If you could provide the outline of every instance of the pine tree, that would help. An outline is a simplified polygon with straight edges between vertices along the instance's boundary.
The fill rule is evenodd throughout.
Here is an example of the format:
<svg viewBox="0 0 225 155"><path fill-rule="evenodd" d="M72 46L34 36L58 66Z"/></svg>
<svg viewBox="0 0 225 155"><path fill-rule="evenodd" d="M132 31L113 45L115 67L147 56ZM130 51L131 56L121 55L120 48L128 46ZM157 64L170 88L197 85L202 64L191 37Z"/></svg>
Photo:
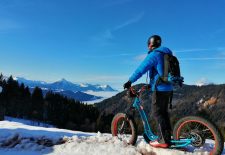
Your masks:
<svg viewBox="0 0 225 155"><path fill-rule="evenodd" d="M0 95L0 121L3 120L4 120L4 106L2 93L3 85L3 76L4 75L0 74L0 90L1 88Z"/></svg>
<svg viewBox="0 0 225 155"><path fill-rule="evenodd" d="M32 94L31 99L32 103L31 101L31 118L35 119L36 120L43 120L43 107L44 101L43 94L41 89L37 87L36 86Z"/></svg>
<svg viewBox="0 0 225 155"><path fill-rule="evenodd" d="M5 99L6 115L8 115L13 117L17 117L17 112L19 105L18 106L19 98L19 86L18 82L14 80L12 76L10 76L7 81L7 83L4 89L5 89Z"/></svg>

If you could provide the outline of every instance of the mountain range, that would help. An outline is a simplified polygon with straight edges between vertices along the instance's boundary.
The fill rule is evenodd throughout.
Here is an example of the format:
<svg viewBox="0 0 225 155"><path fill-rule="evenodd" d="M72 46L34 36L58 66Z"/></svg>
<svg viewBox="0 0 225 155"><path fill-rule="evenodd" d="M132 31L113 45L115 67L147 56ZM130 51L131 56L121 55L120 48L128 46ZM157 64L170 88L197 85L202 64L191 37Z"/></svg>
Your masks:
<svg viewBox="0 0 225 155"><path fill-rule="evenodd" d="M183 87L175 87L173 95L172 105L172 109L170 111L171 119L174 120L181 117L189 115L202 115L205 117L210 117L211 120L217 124L225 128L225 115L224 111L225 107L225 84L221 84L217 85L213 84L200 86L192 85L183 85ZM102 115L107 116L113 115L119 112L123 112L130 107L131 103L133 102L133 98L129 97L127 91L123 91L114 96L103 101L95 104L96 107L101 111ZM151 112L151 96L152 94L148 91L144 91L141 95L142 106L147 113L150 118ZM140 84L133 87L136 88L134 89L139 90L144 84Z"/></svg>
<svg viewBox="0 0 225 155"><path fill-rule="evenodd" d="M101 96L97 96L90 94L86 93L87 91L98 92L113 92L117 91L115 90L110 86L108 85L90 84L87 83L83 84L79 84L68 81L65 79L64 78L58 81L52 83L48 83L44 81L27 80L27 79L21 77L17 77L13 79L17 80L20 84L22 83L30 88L31 92L33 91L35 87L38 87L42 89L44 95L49 91L51 91L55 93L58 93L62 95L76 100L83 101L92 101L94 100L104 98Z"/></svg>

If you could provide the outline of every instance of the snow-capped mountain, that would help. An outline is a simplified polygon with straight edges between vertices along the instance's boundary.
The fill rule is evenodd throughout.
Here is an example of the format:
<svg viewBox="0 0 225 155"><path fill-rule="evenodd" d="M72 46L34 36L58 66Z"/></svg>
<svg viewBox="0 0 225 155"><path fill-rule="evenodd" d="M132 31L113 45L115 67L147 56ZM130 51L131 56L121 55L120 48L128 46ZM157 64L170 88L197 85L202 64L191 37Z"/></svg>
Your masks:
<svg viewBox="0 0 225 155"><path fill-rule="evenodd" d="M86 93L89 92L116 92L116 90L115 90L108 85L90 84L87 83L83 84L79 84L68 81L65 79L64 78L58 81L51 83L49 83L42 81L27 80L27 79L21 77L17 77L13 79L17 80L20 83L24 83L24 85L28 86L32 92L35 87L38 87L42 89L44 95L49 91L51 90L52 92L61 94L61 95L81 101L92 101L102 99L106 97L104 96L95 96L97 95Z"/></svg>
<svg viewBox="0 0 225 155"><path fill-rule="evenodd" d="M78 84L68 81L65 79L64 78L58 81L52 83L48 83L43 81L38 81L28 80L24 78L18 77L16 79L19 83L23 83L28 86L31 87L35 87L37 86L43 88L47 88L53 90L63 90L80 91L117 91L108 85L90 84Z"/></svg>
<svg viewBox="0 0 225 155"><path fill-rule="evenodd" d="M199 79L201 80L196 81L196 86L203 86L211 84L214 84L211 82L207 80L209 79L203 78Z"/></svg>

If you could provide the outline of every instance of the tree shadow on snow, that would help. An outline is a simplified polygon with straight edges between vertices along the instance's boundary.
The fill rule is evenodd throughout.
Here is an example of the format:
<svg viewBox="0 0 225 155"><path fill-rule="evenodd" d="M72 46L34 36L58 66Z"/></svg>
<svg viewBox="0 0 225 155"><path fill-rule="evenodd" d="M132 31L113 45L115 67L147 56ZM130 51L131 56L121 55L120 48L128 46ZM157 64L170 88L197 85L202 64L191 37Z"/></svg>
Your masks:
<svg viewBox="0 0 225 155"><path fill-rule="evenodd" d="M46 128L45 130L26 129L22 128L18 128L14 129L0 129L0 152L3 150L7 150L7 151L11 150L13 151L17 150L21 151L25 151L23 154L28 151L29 152L31 151L36 154L47 154L51 152L53 152L53 146L58 145L60 145L66 143L70 138L74 136L78 138L85 137L87 137L95 135L95 134L79 132L72 133L72 131L64 132L66 131L54 131L54 130L50 128Z"/></svg>

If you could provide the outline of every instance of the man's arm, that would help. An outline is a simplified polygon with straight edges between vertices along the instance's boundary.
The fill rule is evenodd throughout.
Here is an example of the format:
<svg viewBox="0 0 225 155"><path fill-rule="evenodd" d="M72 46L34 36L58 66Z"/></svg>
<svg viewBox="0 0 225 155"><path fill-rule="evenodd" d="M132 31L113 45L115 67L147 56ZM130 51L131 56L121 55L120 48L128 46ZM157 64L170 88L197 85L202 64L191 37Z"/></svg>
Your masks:
<svg viewBox="0 0 225 155"><path fill-rule="evenodd" d="M155 54L153 53L148 54L147 56L137 69L135 71L129 79L130 82L133 83L136 81L144 74L149 70L153 67L152 66L156 65L157 62L156 61Z"/></svg>

